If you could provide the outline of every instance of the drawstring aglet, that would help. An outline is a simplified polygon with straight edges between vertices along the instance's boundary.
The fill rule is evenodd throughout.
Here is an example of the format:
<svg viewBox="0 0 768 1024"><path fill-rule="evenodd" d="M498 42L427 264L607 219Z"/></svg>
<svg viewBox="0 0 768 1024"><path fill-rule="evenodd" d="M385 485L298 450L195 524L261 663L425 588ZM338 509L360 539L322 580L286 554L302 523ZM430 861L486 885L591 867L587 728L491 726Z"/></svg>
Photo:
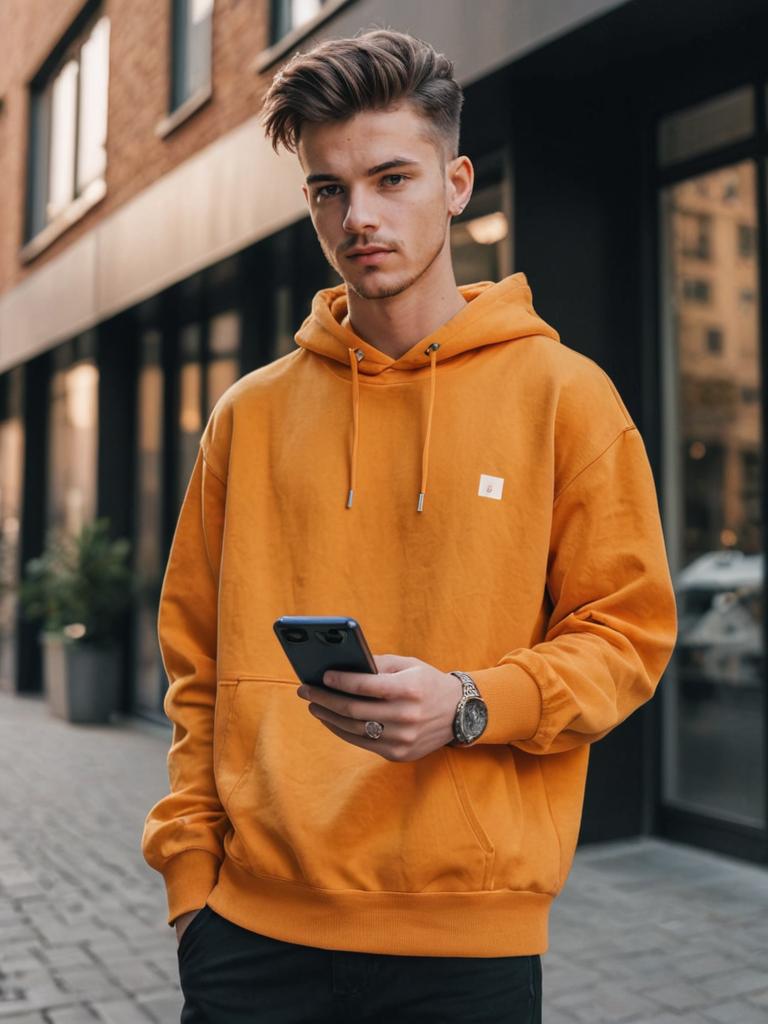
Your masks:
<svg viewBox="0 0 768 1024"><path fill-rule="evenodd" d="M423 491L419 493L417 509L417 512L422 512L423 509L425 494Z"/></svg>
<svg viewBox="0 0 768 1024"><path fill-rule="evenodd" d="M348 493L347 503L346 504L346 508L351 508L353 502L354 490L350 489Z"/></svg>

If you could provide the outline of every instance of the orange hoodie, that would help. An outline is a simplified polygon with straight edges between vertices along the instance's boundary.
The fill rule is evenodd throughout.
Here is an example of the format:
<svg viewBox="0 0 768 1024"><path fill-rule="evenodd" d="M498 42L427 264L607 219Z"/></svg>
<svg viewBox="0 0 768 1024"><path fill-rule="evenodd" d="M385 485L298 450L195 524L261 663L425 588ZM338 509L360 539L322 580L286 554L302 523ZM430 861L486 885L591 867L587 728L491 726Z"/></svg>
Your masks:
<svg viewBox="0 0 768 1024"><path fill-rule="evenodd" d="M286 941L326 948L413 955L488 956L533 954L546 951L548 910L566 878L577 841L589 746L651 697L672 652L677 618L652 475L641 438L611 380L595 362L568 348L534 310L525 276L519 272L500 282L461 287L467 306L397 360L382 353L341 323L347 310L345 285L320 291L297 336L298 350L239 379L218 402L204 432L175 533L160 598L159 637L169 685L164 707L174 726L169 758L170 793L148 812L143 839L144 857L166 877L170 919L206 903L238 925ZM309 714L271 624L285 615L346 614L360 620L373 652L415 656L443 670L462 669L473 675L489 709L489 725L478 743L466 748L444 747L413 763L392 762L339 739Z"/></svg>

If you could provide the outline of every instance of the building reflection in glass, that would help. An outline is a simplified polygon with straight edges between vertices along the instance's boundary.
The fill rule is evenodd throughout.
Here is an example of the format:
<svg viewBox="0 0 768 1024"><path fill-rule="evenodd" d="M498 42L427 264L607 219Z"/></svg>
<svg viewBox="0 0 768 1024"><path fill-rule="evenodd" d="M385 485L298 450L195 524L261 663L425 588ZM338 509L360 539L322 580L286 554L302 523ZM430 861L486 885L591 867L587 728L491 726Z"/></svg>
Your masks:
<svg viewBox="0 0 768 1024"><path fill-rule="evenodd" d="M140 360L137 391L136 482L134 509L134 568L140 580L139 594L134 622L135 680L136 705L143 710L156 710L160 707L165 688L164 674L156 636L156 621L163 569L162 534L163 435L165 379L162 363L162 334L158 329L150 328L142 332L140 340Z"/></svg>
<svg viewBox="0 0 768 1024"><path fill-rule="evenodd" d="M23 368L17 368L7 374L0 393L0 690L15 690L17 666L17 635L18 595L16 590L20 574L20 537L24 452L24 432L22 414Z"/></svg>
<svg viewBox="0 0 768 1024"><path fill-rule="evenodd" d="M54 367L50 387L49 453L48 468L49 477L48 526L64 529L74 534L86 523L94 520L96 511L96 485L98 430L98 369L92 356L71 361L71 348L68 344L54 353ZM83 339L80 349L88 348L89 339Z"/></svg>
<svg viewBox="0 0 768 1024"><path fill-rule="evenodd" d="M667 268L666 294L672 345L676 379L672 384L674 415L667 454L679 468L668 503L674 508L670 542L679 610L679 640L665 685L664 788L667 801L718 818L760 824L764 817L762 712L764 667L763 630L763 555L761 509L761 391L760 387L756 187L755 163L747 161L676 183L664 191L663 210Z"/></svg>

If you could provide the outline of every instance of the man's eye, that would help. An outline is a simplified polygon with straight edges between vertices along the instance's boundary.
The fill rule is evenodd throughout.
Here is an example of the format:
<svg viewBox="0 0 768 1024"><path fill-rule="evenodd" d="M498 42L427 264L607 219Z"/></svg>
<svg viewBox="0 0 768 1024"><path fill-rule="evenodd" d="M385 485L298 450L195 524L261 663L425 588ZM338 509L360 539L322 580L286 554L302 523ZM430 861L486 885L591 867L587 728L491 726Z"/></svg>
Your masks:
<svg viewBox="0 0 768 1024"><path fill-rule="evenodd" d="M317 189L316 197L320 198L327 197L331 197L336 193L329 193L327 189L337 189L341 187L339 185L331 184L332 185L323 186Z"/></svg>
<svg viewBox="0 0 768 1024"><path fill-rule="evenodd" d="M397 185L406 180L407 176L403 174L390 174L385 176L382 180L384 181L388 181L392 184ZM398 179L393 181L392 179Z"/></svg>

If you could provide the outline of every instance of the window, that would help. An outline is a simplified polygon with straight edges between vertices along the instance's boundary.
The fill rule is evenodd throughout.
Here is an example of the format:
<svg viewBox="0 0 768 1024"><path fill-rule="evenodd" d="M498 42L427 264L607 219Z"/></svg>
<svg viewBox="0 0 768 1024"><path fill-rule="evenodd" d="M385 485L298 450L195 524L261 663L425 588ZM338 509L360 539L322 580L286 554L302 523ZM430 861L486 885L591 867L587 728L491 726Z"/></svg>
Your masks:
<svg viewBox="0 0 768 1024"><path fill-rule="evenodd" d="M510 168L506 151L494 151L478 157L475 161L475 187L469 203L463 214L453 218L450 229L452 256L457 281L462 284L486 280L498 280L512 273Z"/></svg>
<svg viewBox="0 0 768 1024"><path fill-rule="evenodd" d="M754 97L752 89L747 87L717 97L664 118L659 123L657 140L658 158L661 166L668 166L739 141L749 136L754 129Z"/></svg>
<svg viewBox="0 0 768 1024"><path fill-rule="evenodd" d="M88 33L66 47L60 60L31 86L30 162L27 237L34 238L49 225L58 223L65 227L105 194L110 22L102 16Z"/></svg>
<svg viewBox="0 0 768 1024"><path fill-rule="evenodd" d="M662 701L662 800L666 806L716 819L764 828L766 804L764 761L765 668L763 594L764 561L762 396L760 355L759 278L757 259L737 262L725 239L736 239L733 224L757 223L757 166L749 159L704 172L703 182L686 177L663 187L661 202L664 400L664 484L663 489L665 530L679 610L678 644L665 674ZM706 202L715 240L712 258L712 284L689 275L683 237L687 229L679 214ZM696 301L711 289L708 323L701 323L702 308L676 301L681 293ZM724 354L715 359L702 358L702 350ZM739 217L734 219L734 196L739 197ZM738 320L733 315L736 303L743 303Z"/></svg>
<svg viewBox="0 0 768 1024"><path fill-rule="evenodd" d="M274 43L293 30L308 22L319 14L327 0L273 0L272 37Z"/></svg>
<svg viewBox="0 0 768 1024"><path fill-rule="evenodd" d="M239 362L241 323L239 311L229 310L213 316L209 321L208 340L208 357L206 369L206 403L208 416L217 401L228 387L235 382L239 374Z"/></svg>
<svg viewBox="0 0 768 1024"><path fill-rule="evenodd" d="M24 368L18 367L0 377L0 689L11 690L16 688L17 668L17 643L18 587L21 571L21 529L24 453L25 445L23 415Z"/></svg>
<svg viewBox="0 0 768 1024"><path fill-rule="evenodd" d="M178 370L178 390L179 400L176 443L178 456L177 472L176 507L181 506L196 457L203 426L202 390L203 386L203 351L202 324L197 320L182 327L179 335L180 363Z"/></svg>
<svg viewBox="0 0 768 1024"><path fill-rule="evenodd" d="M756 252L756 227L752 225L742 224L737 224L737 246L739 256L743 259L754 259Z"/></svg>
<svg viewBox="0 0 768 1024"><path fill-rule="evenodd" d="M712 217L707 214L681 212L679 230L683 256L701 260L709 260L712 256Z"/></svg>
<svg viewBox="0 0 768 1024"><path fill-rule="evenodd" d="M173 49L171 95L171 110L175 110L199 95L209 93L211 84L212 26L214 0L173 0Z"/></svg>
<svg viewBox="0 0 768 1024"><path fill-rule="evenodd" d="M704 304L709 303L711 298L711 287L708 281L701 279L685 278L682 282L683 298L688 301Z"/></svg>
<svg viewBox="0 0 768 1024"><path fill-rule="evenodd" d="M50 382L49 403L49 437L47 526L64 529L73 534L95 518L97 500L98 372L96 361L96 333L92 330L61 346L53 352L53 370Z"/></svg>
<svg viewBox="0 0 768 1024"><path fill-rule="evenodd" d="M165 416L165 372L163 366L163 335L157 327L146 327L138 338L139 360L136 403L137 427L135 438L134 542L133 547L134 570L141 581L136 593L134 623L134 680L137 706L143 711L159 711L166 688L166 681L156 637L157 612L163 573L163 470L165 454L163 428Z"/></svg>
<svg viewBox="0 0 768 1024"><path fill-rule="evenodd" d="M719 328L708 328L706 331L706 352L718 354L723 351L723 331Z"/></svg>

